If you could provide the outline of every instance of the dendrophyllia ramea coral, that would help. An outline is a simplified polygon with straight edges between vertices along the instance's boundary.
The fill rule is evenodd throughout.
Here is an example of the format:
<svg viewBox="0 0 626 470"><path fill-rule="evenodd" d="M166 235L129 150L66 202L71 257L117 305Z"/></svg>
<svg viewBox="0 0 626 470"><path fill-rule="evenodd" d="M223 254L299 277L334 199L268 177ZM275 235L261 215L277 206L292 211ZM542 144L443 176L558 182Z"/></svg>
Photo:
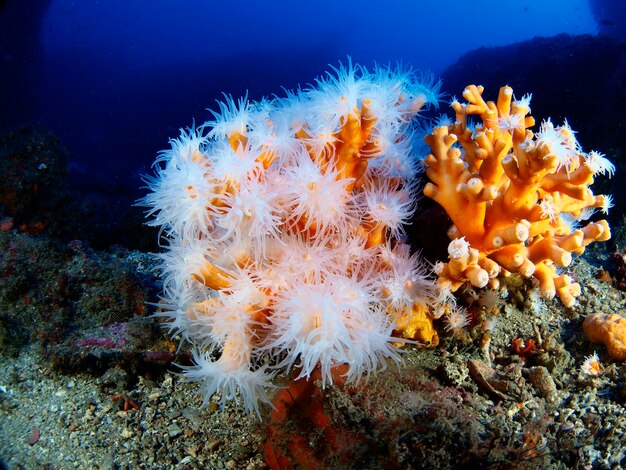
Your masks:
<svg viewBox="0 0 626 470"><path fill-rule="evenodd" d="M543 298L550 299L556 295L567 307L572 306L580 292L580 285L562 270L572 262L572 253L580 255L591 242L609 240L611 231L605 220L583 224L597 209L606 213L612 204L610 196L594 195L589 187L597 174L613 174L615 168L602 154L595 152L584 153L567 123L557 127L549 120L544 121L535 135L529 128L536 123L530 114L530 95L515 101L511 87L501 87L496 102L483 100L483 87L471 85L464 89L465 104L453 99L452 106L456 114L456 121L436 127L425 139L432 152L425 160L429 182L423 192L442 206L454 223L447 233L451 241L448 248L449 262L436 264L435 270L439 277L438 282L454 291L466 283L478 287L498 287L498 276L513 273L536 279Z"/></svg>
<svg viewBox="0 0 626 470"><path fill-rule="evenodd" d="M434 281L430 279L425 265L403 240L404 228L415 208L417 162L411 121L422 108L438 102L438 84L401 69L378 68L373 72L351 65L341 66L306 89L257 102L227 98L213 120L197 128L183 131L156 160L156 174L146 178L150 192L140 203L148 207L152 225L160 226L167 250L162 255L163 296L160 315L168 319L169 329L191 343L195 365L183 367L186 378L199 381L206 401L219 392L222 401L241 400L248 410L259 415L259 402L270 402L267 393L278 370L297 369L297 378L307 378L319 366L323 384L332 382L331 367L347 363L346 380L353 382L384 368L387 360L400 361L397 344L419 338L419 324L435 294Z"/></svg>

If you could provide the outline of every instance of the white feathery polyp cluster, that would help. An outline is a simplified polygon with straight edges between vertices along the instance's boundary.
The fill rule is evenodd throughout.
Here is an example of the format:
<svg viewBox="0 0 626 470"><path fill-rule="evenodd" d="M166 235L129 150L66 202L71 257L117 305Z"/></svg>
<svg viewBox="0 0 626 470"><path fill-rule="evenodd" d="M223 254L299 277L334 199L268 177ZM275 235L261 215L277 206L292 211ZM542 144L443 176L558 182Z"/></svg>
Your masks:
<svg viewBox="0 0 626 470"><path fill-rule="evenodd" d="M415 207L416 156L412 146L412 118L426 105L438 103L438 84L415 77L410 71L377 68L373 73L351 64L338 68L305 90L258 102L225 100L211 122L184 132L157 159L154 176L145 177L150 192L139 203L147 207L151 225L160 227L166 250L162 255L163 298L159 315L169 320L169 331L192 343L195 365L183 367L185 377L201 382L206 401L215 393L223 400L240 399L248 410L260 414L258 402L268 402L267 389L272 387L271 379L279 369L297 368L298 377L309 377L317 366L321 369L323 383L332 382L331 367L348 364L347 380L355 381L385 367L387 358L399 362L396 318L410 314L413 304L432 301L433 285L420 259L399 238Z"/></svg>

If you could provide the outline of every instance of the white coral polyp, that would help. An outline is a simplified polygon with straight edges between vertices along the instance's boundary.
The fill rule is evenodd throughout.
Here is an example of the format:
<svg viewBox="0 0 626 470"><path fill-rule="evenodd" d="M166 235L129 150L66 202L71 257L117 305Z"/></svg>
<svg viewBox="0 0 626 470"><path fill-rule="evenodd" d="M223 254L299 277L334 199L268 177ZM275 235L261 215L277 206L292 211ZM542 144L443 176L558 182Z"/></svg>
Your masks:
<svg viewBox="0 0 626 470"><path fill-rule="evenodd" d="M208 177L208 168L191 160L175 159L177 160L169 160L164 168L158 168L156 176L145 179L151 192L145 199L146 204L153 208L148 212L155 217L148 224L156 226L163 226L166 231L188 238L198 233L208 234L212 226L211 217L214 213L210 210L213 199L219 199L220 195L216 193L216 186Z"/></svg>
<svg viewBox="0 0 626 470"><path fill-rule="evenodd" d="M270 382L275 374L268 370L266 366L251 371L247 365L239 364L234 365L223 357L215 361L208 352L195 349L193 353L194 366L180 366L183 370L183 375L187 380L201 382L200 392L204 395L203 405L207 404L210 398L218 392L221 396L220 401L222 405L229 401L241 401L243 405L249 412L261 417L259 403L272 404L266 391L276 387Z"/></svg>
<svg viewBox="0 0 626 470"><path fill-rule="evenodd" d="M323 284L303 283L286 292L277 300L272 318L271 333L266 348L288 352L285 362L288 366L296 365L300 371L299 377L309 377L317 366L321 366L322 384L332 383L332 366L343 364L350 364L349 379L358 380L365 373L369 373L378 369L382 358L398 356L391 345L393 325L381 310L376 308L375 299L370 286L346 277L331 276Z"/></svg>
<svg viewBox="0 0 626 470"><path fill-rule="evenodd" d="M374 188L369 188L365 190L365 197L368 215L375 224L383 224L391 231L394 237L399 237L404 234L404 224L409 220L415 209L415 197L413 193L410 189L402 189L386 185L379 185Z"/></svg>
<svg viewBox="0 0 626 470"><path fill-rule="evenodd" d="M183 367L185 378L199 382L206 401L219 394L221 403L239 399L250 413L260 414L259 402L268 403L272 376L284 369L297 368L297 377L308 378L319 366L324 384L333 382L332 368L347 363L346 379L356 381L386 367L388 360L401 361L394 336L396 312L410 312L414 301L428 302L432 295L431 283L417 258L398 239L413 213L418 162L413 118L425 104L437 105L440 86L429 77L417 77L406 69L377 68L373 73L353 64L339 67L308 89L257 102L227 98L211 121L195 129L183 131L157 159L155 175L145 178L150 192L140 201L165 238L164 253L160 255L164 292L159 316L167 320L169 331L192 344L194 365Z"/></svg>
<svg viewBox="0 0 626 470"><path fill-rule="evenodd" d="M316 234L324 234L330 228L346 229L348 224L357 220L353 208L349 203L351 196L348 187L354 180L350 178L340 179L336 171L330 167L326 168L321 168L317 165L304 152L293 165L285 168L285 190L283 196L285 206L290 210L292 224L300 224L304 231L314 227Z"/></svg>
<svg viewBox="0 0 626 470"><path fill-rule="evenodd" d="M448 249L448 253L451 259L457 259L468 255L470 247L469 242L466 241L464 237L463 237L452 240L449 244Z"/></svg>
<svg viewBox="0 0 626 470"><path fill-rule="evenodd" d="M381 275L380 293L383 299L396 311L410 311L416 298L423 296L427 293L435 295L434 286L428 274L428 270L424 262L415 254L411 255L408 245L398 243L392 251L386 247L382 248L385 261L392 268Z"/></svg>

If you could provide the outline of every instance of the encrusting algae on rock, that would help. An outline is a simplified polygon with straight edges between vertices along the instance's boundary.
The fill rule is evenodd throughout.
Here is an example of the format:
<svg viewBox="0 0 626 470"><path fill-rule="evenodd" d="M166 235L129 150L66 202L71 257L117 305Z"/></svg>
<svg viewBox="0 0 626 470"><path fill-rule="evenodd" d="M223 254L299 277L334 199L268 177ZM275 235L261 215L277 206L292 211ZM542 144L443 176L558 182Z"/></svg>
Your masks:
<svg viewBox="0 0 626 470"><path fill-rule="evenodd" d="M217 391L223 400L242 399L247 410L260 414L258 402L270 402L266 392L276 371L296 367L300 378L309 378L318 366L322 384L332 382L331 368L346 363L345 378L351 383L386 367L386 360L401 361L397 344L412 341L436 343L438 339L426 306L437 302L435 285L425 265L403 240L405 226L415 209L418 161L413 145L415 139L411 121L424 106L438 104L438 84L428 77L418 78L409 71L378 68L373 72L349 64L304 90L260 102L226 99L213 121L182 133L156 161L156 175L146 179L151 191L140 203L148 207L152 225L161 226L167 249L162 256L163 297L160 315L168 319L170 331L193 344L195 366L185 367L185 377L201 382L206 402Z"/></svg>

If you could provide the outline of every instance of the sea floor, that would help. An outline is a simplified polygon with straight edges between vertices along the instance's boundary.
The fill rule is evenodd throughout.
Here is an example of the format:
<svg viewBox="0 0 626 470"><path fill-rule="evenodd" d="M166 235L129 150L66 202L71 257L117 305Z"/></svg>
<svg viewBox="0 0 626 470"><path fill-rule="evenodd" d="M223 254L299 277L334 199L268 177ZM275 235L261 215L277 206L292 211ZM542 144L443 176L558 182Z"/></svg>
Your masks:
<svg viewBox="0 0 626 470"><path fill-rule="evenodd" d="M212 411L210 407L199 410L200 402L193 385L183 384L170 374L158 382L141 379L127 397L116 398L114 393L102 390L99 379L85 374L63 375L51 370L49 363L41 358L33 347L21 352L17 359L2 358L0 366L0 455L7 468L50 469L180 468L251 469L266 468L258 451L261 435L259 425L236 407L228 407L223 411Z"/></svg>
<svg viewBox="0 0 626 470"><path fill-rule="evenodd" d="M442 328L442 343L435 349L408 348L404 357L404 367L392 366L356 386L334 385L321 390L315 382L305 392L285 379L283 393L294 402L277 403L280 413L265 409L262 422L252 418L233 403L222 409L213 401L203 408L196 384L187 383L169 372L151 378L140 374L132 380L111 380L111 373L128 374L119 366L101 375L79 371L61 373L35 343L21 349L16 357L0 356L0 460L8 469L134 469L138 468L173 469L267 469L266 458L281 468L454 468L479 465L483 468L621 468L626 466L626 364L609 360L604 346L590 344L580 327L585 316L594 312L625 314L626 294L600 279L606 258L597 254L578 260L572 270L584 289L575 307L568 309L556 301L545 302L537 298L524 282L511 280L501 293L464 292L465 302L477 310L476 318L496 318L488 337L477 322L458 335L446 335ZM580 371L584 358L597 351L603 369L594 377Z"/></svg>

